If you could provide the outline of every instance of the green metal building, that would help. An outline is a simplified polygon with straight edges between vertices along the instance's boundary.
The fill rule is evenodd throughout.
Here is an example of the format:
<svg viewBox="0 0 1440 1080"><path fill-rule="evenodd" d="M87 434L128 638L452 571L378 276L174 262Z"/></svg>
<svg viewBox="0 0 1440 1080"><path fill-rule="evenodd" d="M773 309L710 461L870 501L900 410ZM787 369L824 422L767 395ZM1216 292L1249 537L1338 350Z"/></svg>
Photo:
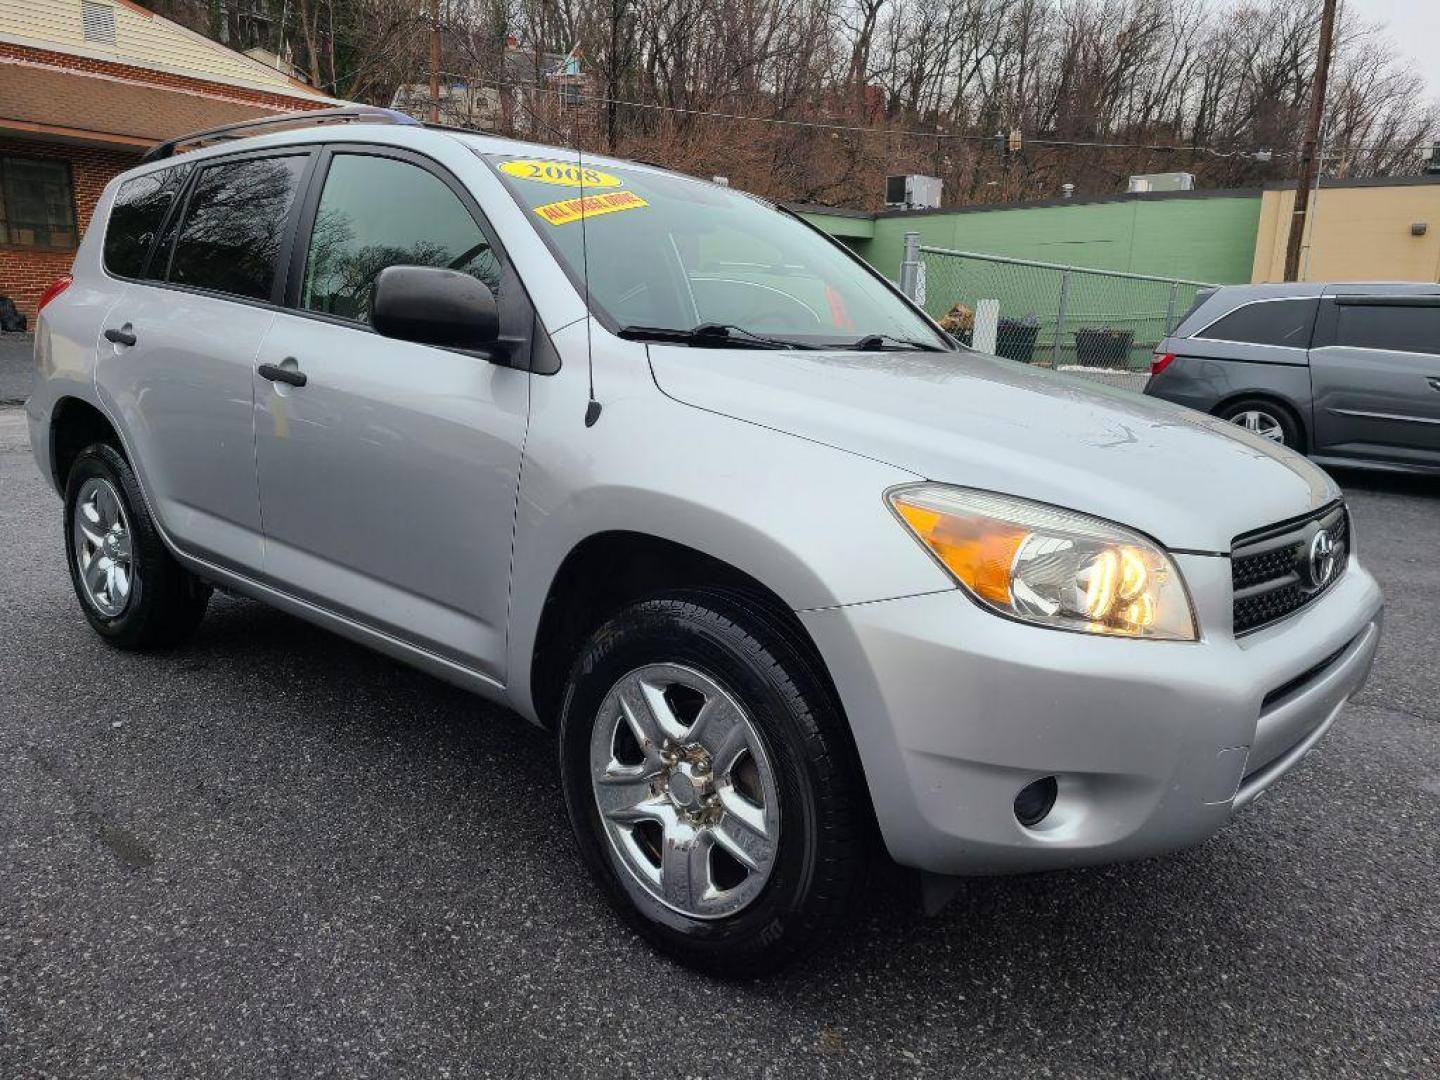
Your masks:
<svg viewBox="0 0 1440 1080"><path fill-rule="evenodd" d="M889 278L898 279L905 232L917 232L925 245L1073 266L1222 283L1250 281L1261 209L1261 190L1249 190L1210 190L1122 195L1100 198L1044 201L993 207L928 210L897 210L871 213L795 204L790 208L846 243Z"/></svg>

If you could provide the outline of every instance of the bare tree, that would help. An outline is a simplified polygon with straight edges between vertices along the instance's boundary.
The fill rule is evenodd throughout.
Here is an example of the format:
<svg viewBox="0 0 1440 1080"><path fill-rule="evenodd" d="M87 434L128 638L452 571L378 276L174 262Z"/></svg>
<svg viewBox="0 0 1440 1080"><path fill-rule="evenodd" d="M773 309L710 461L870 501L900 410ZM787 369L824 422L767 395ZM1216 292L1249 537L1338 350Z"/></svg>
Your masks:
<svg viewBox="0 0 1440 1080"><path fill-rule="evenodd" d="M1314 65L1318 0L839 0L445 0L443 60L448 78L466 80L500 102L498 130L660 161L695 173L728 175L735 184L779 198L875 207L885 174L918 171L942 177L951 203L1054 196L1067 181L1081 194L1113 191L1128 173L1171 169L1195 172L1203 185L1252 185L1291 174ZM387 104L402 83L422 81L425 25L419 0L229 0L222 35L241 48L256 43L285 53L318 84L336 95ZM1338 34L1324 167L1329 176L1387 175L1415 170L1422 146L1437 135L1437 108L1381 30L1347 15ZM153 7L206 31L210 0L149 0ZM558 89L554 69L563 58L577 59L584 76ZM1022 131L1023 148L1011 154L1002 137Z"/></svg>

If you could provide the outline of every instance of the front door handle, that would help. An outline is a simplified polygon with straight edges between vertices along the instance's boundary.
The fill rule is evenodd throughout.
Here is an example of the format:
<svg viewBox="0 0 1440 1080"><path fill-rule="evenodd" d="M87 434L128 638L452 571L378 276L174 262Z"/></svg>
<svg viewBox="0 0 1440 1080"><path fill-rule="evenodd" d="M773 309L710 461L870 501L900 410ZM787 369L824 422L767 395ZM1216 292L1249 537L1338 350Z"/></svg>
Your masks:
<svg viewBox="0 0 1440 1080"><path fill-rule="evenodd" d="M109 328L104 331L103 336L109 342L129 347L136 345L137 339L132 330L132 324L128 322L119 328Z"/></svg>
<svg viewBox="0 0 1440 1080"><path fill-rule="evenodd" d="M282 382L295 387L304 387L309 379L305 374L295 369L267 363L259 365L258 372L261 377L273 382Z"/></svg>
<svg viewBox="0 0 1440 1080"><path fill-rule="evenodd" d="M1428 377L1427 380L1428 384L1432 390L1440 391L1440 377Z"/></svg>

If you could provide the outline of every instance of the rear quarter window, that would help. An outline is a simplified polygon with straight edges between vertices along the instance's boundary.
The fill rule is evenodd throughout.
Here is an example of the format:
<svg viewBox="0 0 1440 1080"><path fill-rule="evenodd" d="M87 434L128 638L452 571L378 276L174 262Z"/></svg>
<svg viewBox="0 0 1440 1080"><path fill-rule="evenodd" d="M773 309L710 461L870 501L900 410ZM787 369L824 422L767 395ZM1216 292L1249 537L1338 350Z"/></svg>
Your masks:
<svg viewBox="0 0 1440 1080"><path fill-rule="evenodd" d="M143 275L147 259L169 209L173 204L190 172L190 165L181 165L148 173L124 182L116 195L107 225L103 249L104 266L108 272L119 277L138 278Z"/></svg>
<svg viewBox="0 0 1440 1080"><path fill-rule="evenodd" d="M1305 349L1309 347L1319 303L1317 298L1299 298L1295 299L1257 301L1241 306L1193 336L1203 339L1248 344Z"/></svg>

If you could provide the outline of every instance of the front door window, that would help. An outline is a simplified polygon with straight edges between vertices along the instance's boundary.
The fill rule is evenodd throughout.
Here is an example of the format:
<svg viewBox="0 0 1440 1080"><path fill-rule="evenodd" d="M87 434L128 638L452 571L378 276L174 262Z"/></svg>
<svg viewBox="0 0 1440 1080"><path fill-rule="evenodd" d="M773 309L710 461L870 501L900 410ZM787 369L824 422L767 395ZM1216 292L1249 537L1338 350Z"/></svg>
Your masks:
<svg viewBox="0 0 1440 1080"><path fill-rule="evenodd" d="M445 183L428 171L406 162L378 156L347 154L335 156L326 179L309 245L300 307L368 324L371 288L378 272L394 264L444 267L469 273L499 293L499 267L490 243L464 205Z"/></svg>

